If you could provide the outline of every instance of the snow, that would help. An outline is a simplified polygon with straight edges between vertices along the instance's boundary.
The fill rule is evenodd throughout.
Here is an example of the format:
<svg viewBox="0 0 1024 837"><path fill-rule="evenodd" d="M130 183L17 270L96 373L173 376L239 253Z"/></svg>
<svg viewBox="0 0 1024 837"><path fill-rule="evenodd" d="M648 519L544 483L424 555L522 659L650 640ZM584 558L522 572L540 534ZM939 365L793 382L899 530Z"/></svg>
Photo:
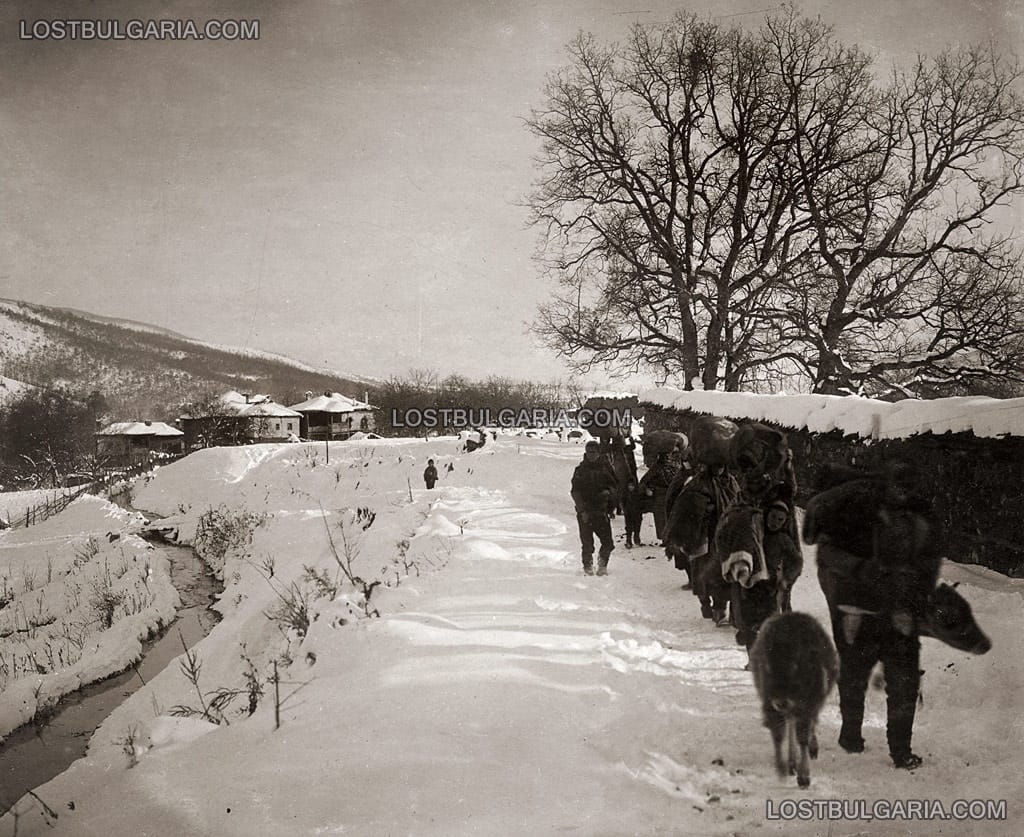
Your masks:
<svg viewBox="0 0 1024 837"><path fill-rule="evenodd" d="M373 385L380 383L379 379L369 376L335 370L324 366L316 367L277 353L199 340L185 336L161 327L135 321L101 316L71 308L59 308L53 310L69 312L78 318L135 332L172 337L188 345L286 365L306 372ZM42 323L53 326L61 326L61 322L48 313L46 308L14 300L0 299L0 358L5 354L4 348L16 347L21 354L28 343L34 343L37 351L53 343L34 326L3 316L6 311L18 316L28 316Z"/></svg>
<svg viewBox="0 0 1024 837"><path fill-rule="evenodd" d="M266 401L249 405L240 410L239 415L247 417L291 417L300 418L301 414L282 405L272 401Z"/></svg>
<svg viewBox="0 0 1024 837"><path fill-rule="evenodd" d="M283 364L307 372L313 373L327 377L336 378L373 385L379 384L380 380L371 376L336 370L325 366L317 367L278 353L211 342L186 337L181 339L190 345L213 349L243 357L249 357ZM149 327L138 330L148 331L163 332L158 328Z"/></svg>
<svg viewBox="0 0 1024 837"><path fill-rule="evenodd" d="M63 512L30 527L6 530L0 536L0 739L63 696L85 685L125 669L140 656L142 641L173 618L180 599L170 580L168 563L137 535L143 521L140 515L129 513L97 497L84 496L71 503ZM98 596L105 591L117 599L111 615L113 624L104 630L97 615Z"/></svg>
<svg viewBox="0 0 1024 837"><path fill-rule="evenodd" d="M16 522L30 508L42 506L49 502L55 502L60 498L78 489L57 488L59 489L32 489L20 491L0 491L0 518L11 523Z"/></svg>
<svg viewBox="0 0 1024 837"><path fill-rule="evenodd" d="M105 436L142 435L150 435L166 437L185 435L182 431L163 422L153 421L130 421L111 423L96 434Z"/></svg>
<svg viewBox="0 0 1024 837"><path fill-rule="evenodd" d="M586 398L609 400L627 400L637 397L637 393L633 392L606 390L596 390L586 394Z"/></svg>
<svg viewBox="0 0 1024 837"><path fill-rule="evenodd" d="M245 395L234 390L230 390L218 399L218 403L223 410L225 415L235 415L245 417L293 417L300 418L301 414L273 401L270 396L265 394Z"/></svg>
<svg viewBox="0 0 1024 837"><path fill-rule="evenodd" d="M336 392L332 392L328 394L322 394L291 406L292 410L303 412L315 412L344 413L374 409L370 404L353 399Z"/></svg>
<svg viewBox="0 0 1024 837"><path fill-rule="evenodd" d="M944 566L943 578L957 582L995 646L988 655L975 658L926 638L923 643L924 684L914 743L926 764L914 773L892 769L886 752L884 694L869 692L864 754L846 755L836 744L840 717L834 692L820 719L821 756L813 765L810 791L776 775L754 688L731 630L712 627L657 548L624 549L621 520L612 521L618 540L607 578L582 576L568 484L580 447L552 439L499 438L469 455L452 438L342 442L312 445L264 445L203 450L165 467L135 491L135 505L175 521L183 540L194 537L201 514L214 509L268 513L245 545L226 553L220 622L196 648L204 691L243 687L244 653L264 678L264 693L251 717L240 699L229 712L230 725L171 716L171 706L198 704L195 692L174 663L113 712L95 734L87 756L35 793L60 816L48 824L31 796L18 803L18 835L255 834L463 835L848 834L934 833L1003 835L1020 831L1024 674L1024 584L975 567ZM1009 822L782 821L766 819L766 805L801 799L906 800L1008 799ZM356 576L381 583L369 599L343 580L335 595L309 597L310 627L304 637L269 616L306 567L339 579L327 532L343 555L343 526ZM794 606L826 620L810 548L806 572L794 588ZM94 525L70 514L71 508L37 537L66 537ZM275 729L273 687L265 681L275 660L281 672L280 728ZM441 479L433 492L421 487L426 459L434 459ZM126 731L135 730L133 767L123 753ZM0 834L14 827L10 813L0 823ZM652 521L646 517L643 539L653 540Z"/></svg>
<svg viewBox="0 0 1024 837"><path fill-rule="evenodd" d="M0 375L0 406L10 403L30 391L36 389L32 385L7 377Z"/></svg>
<svg viewBox="0 0 1024 837"><path fill-rule="evenodd" d="M639 403L716 415L728 418L770 422L783 427L825 433L838 429L845 435L884 438L904 438L911 435L929 432L936 434L972 431L977 437L1024 436L1024 398L1001 399L971 396L924 400L909 399L892 402L854 396L765 394L712 391L683 391L670 388L658 388L642 392Z"/></svg>

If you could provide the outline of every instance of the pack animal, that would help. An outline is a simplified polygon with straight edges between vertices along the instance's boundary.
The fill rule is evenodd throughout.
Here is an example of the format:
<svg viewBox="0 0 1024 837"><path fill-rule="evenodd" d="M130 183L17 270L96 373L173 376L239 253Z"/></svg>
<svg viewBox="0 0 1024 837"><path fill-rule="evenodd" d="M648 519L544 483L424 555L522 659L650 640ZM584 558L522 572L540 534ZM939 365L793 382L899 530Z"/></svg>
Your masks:
<svg viewBox="0 0 1024 837"><path fill-rule="evenodd" d="M992 646L991 641L976 622L969 604L955 589L956 585L940 583L929 597L925 607L924 617L920 620L919 627L921 636L931 636L956 649L973 654L982 655L988 652Z"/></svg>
<svg viewBox="0 0 1024 837"><path fill-rule="evenodd" d="M776 768L780 776L796 774L799 787L806 788L810 785L809 759L816 759L818 754L816 726L819 713L838 676L838 659L834 646L822 626L809 614L797 612L775 614L764 623L750 651L750 666L762 706L764 724L770 731L774 747ZM782 744L784 736L788 743L787 759L783 758Z"/></svg>

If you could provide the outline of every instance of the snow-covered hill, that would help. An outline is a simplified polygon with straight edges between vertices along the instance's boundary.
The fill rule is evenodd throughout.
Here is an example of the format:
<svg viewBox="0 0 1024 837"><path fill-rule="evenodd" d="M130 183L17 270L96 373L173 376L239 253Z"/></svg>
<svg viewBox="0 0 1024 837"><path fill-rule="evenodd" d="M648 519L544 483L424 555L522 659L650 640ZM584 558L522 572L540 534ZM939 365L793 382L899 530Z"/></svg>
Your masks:
<svg viewBox="0 0 1024 837"><path fill-rule="evenodd" d="M316 368L273 353L220 346L188 338L159 327L71 310L0 299L0 375L28 384L64 386L83 397L98 388L119 415L143 415L149 418L176 418L177 406L199 394L234 389L270 392L283 399L300 400L304 391L342 390L358 396L377 382L368 377Z"/></svg>
<svg viewBox="0 0 1024 837"><path fill-rule="evenodd" d="M21 381L6 377L0 376L0 407L12 400L20 397L26 392L31 390L32 386Z"/></svg>
<svg viewBox="0 0 1024 837"><path fill-rule="evenodd" d="M624 549L621 520L612 523L619 540L606 579L582 575L568 486L581 449L548 439L500 438L469 455L452 439L336 443L324 444L205 449L163 469L135 494L135 504L166 516L191 540L213 509L226 520L258 512L250 541L227 551L220 569L227 585L218 605L225 618L198 647L202 691L245 687L248 658L264 690L251 717L243 697L227 709L229 725L171 716L176 703L198 708L200 699L178 666L171 666L115 711L96 733L87 758L35 792L59 817L49 822L31 796L18 803L18 834L62 835L207 834L507 835L1010 834L1021 830L1020 776L1024 773L1024 655L1024 584L975 567L945 565L942 576L957 582L995 644L988 656L972 657L931 640L923 641L923 699L915 729L915 749L926 761L916 772L894 771L886 753L884 694L869 693L865 753L850 756L836 746L839 721L834 693L820 719L821 756L813 765L809 792L775 776L751 678L730 629L712 627L657 548ZM950 810L956 799L1008 800L1006 821L772 820L786 800L875 800L929 800ZM810 549L805 573L794 589L794 606L825 619ZM275 728L273 686L266 681L275 660L281 672L280 728ZM425 460L433 458L442 477L433 492L421 488ZM126 732L133 731L132 766L125 752ZM341 568L348 558L357 589ZM647 518L643 539L654 538Z"/></svg>

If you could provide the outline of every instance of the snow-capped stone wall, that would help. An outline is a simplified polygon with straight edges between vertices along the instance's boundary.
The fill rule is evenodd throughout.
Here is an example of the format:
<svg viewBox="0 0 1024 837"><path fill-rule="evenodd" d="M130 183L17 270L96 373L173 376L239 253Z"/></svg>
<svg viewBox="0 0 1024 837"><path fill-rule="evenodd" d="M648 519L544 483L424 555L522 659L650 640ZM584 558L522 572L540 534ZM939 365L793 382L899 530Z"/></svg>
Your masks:
<svg viewBox="0 0 1024 837"><path fill-rule="evenodd" d="M1024 576L1024 425L1024 398L1008 399L969 397L891 402L856 397L712 392L691 392L662 388L642 392L638 400L645 413L645 430L667 429L686 433L695 414L720 415L738 422L757 421L786 431L793 451L799 486L798 502L805 502L813 493L819 470L829 462L853 463L870 467L894 460L908 461L916 467L924 489L934 497L936 515L944 526L949 559L982 565L1010 575Z"/></svg>

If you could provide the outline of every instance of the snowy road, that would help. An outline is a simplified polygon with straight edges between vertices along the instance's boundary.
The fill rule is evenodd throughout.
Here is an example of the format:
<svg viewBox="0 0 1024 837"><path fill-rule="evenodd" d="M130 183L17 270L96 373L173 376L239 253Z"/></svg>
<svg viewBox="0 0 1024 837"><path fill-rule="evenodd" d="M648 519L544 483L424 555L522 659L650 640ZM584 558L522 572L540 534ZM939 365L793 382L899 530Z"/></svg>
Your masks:
<svg viewBox="0 0 1024 837"><path fill-rule="evenodd" d="M701 619L695 597L679 588L683 579L653 547L625 550L620 538L606 578L583 576L567 483L580 449L540 442L495 444L486 454L463 455L443 443L331 449L333 471L304 464L285 448L242 461L223 451L165 468L142 501L153 507L231 502L277 510L252 543L253 556L227 585L225 619L199 647L210 687L229 681L240 642L281 646L281 634L265 615L274 599L251 565L266 552L277 556L277 575L287 578L306 563L324 567L323 519L309 508L372 505L379 512L359 559L367 569L391 559L400 536L415 569L398 584L373 595L380 619L342 619L344 600L313 602L314 618L302 642L291 641L279 730L266 697L255 714L218 727L194 720L169 718L167 708L190 697L179 673L162 675L102 728L88 758L38 792L61 817L48 827L37 812L19 822L19 833L94 835L165 834L551 835L884 834L1006 834L1019 832L1022 735L1018 696L1024 686L1018 643L1004 638L1024 625L1019 585L982 571L951 568L997 645L987 657L971 657L927 640L923 656L925 691L914 742L926 765L913 773L892 770L885 748L883 694L869 693L865 754L847 755L835 745L839 720L834 694L820 718L822 751L806 793L773 773L769 735L761 726L757 698L732 631ZM780 821L767 816L789 800L905 800L1010 799L1007 822ZM808 571L794 589L794 607L825 617L809 554ZM139 763L128 770L116 744L131 723L139 729ZM407 490L429 455L443 474L438 490Z"/></svg>

